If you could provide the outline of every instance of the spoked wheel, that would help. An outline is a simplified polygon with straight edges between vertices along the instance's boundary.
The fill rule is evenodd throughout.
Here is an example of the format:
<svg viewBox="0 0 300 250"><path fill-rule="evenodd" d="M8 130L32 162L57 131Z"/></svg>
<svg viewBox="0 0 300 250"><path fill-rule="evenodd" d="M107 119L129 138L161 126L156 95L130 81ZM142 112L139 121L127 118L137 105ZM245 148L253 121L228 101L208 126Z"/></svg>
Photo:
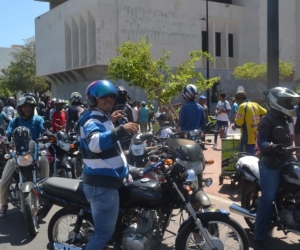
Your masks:
<svg viewBox="0 0 300 250"><path fill-rule="evenodd" d="M253 182L246 182L244 185L244 187L241 196L241 206L246 209L249 210L253 210L253 212L256 212L261 194L261 193L257 184ZM255 225L255 221L254 219L246 218L244 217L245 220L251 231L254 231Z"/></svg>
<svg viewBox="0 0 300 250"><path fill-rule="evenodd" d="M32 236L36 236L36 235L38 232L38 228L39 228L38 224L38 220L36 215L35 214L38 208L38 200L36 196L31 192L27 192L29 193L21 193L21 202L23 205L23 207L22 208L29 235Z"/></svg>
<svg viewBox="0 0 300 250"><path fill-rule="evenodd" d="M70 243L73 238L75 234L74 232L74 228L77 218L79 210L77 209L67 209L63 208L54 214L49 223L48 230L48 236L49 242ZM80 232L78 236L76 241L76 245L81 247L87 243L91 237L94 231L92 217L84 214L82 225L79 231Z"/></svg>
<svg viewBox="0 0 300 250"><path fill-rule="evenodd" d="M206 229L208 233L212 243L215 249L220 250L248 250L249 248L247 235L243 229L236 221L229 217L227 217L216 215L214 219L206 221L202 219L201 220ZM176 250L192 250L196 249L201 250L212 249L207 241L203 235L195 225L193 222L190 226L182 230L178 237L176 246Z"/></svg>

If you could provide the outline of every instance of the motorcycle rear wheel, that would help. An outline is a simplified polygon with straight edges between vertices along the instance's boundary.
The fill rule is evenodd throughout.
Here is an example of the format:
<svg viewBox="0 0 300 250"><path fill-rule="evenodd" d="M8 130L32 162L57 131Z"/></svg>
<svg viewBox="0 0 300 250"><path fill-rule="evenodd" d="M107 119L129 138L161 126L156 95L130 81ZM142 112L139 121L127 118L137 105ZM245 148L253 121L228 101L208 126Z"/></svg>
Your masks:
<svg viewBox="0 0 300 250"><path fill-rule="evenodd" d="M256 209L257 211L257 208L259 200L259 191L257 190L256 183L247 181L244 184L243 190L241 196L241 206L246 209L250 210L251 209ZM247 224L252 232L254 231L255 225L255 220L244 217L244 219ZM256 198L254 197L257 196Z"/></svg>
<svg viewBox="0 0 300 250"><path fill-rule="evenodd" d="M63 208L54 214L49 223L48 230L48 236L49 242L69 243L74 235L74 228L78 215L79 209L67 209ZM92 216L84 215L82 225L80 229L80 233L81 237L79 237L77 244L81 247L82 245L87 243L93 233L93 228L94 230Z"/></svg>
<svg viewBox="0 0 300 250"><path fill-rule="evenodd" d="M21 193L21 204L23 204L22 208L25 219L25 223L26 223L29 235L34 237L35 236L37 235L38 231L38 227L37 216L35 216L35 212L36 212L38 208L37 206L38 202L37 199L32 192L28 192L26 193Z"/></svg>
<svg viewBox="0 0 300 250"><path fill-rule="evenodd" d="M233 218L216 215L213 219L201 219L203 226L206 227L211 239L215 246L217 250L227 250L231 249L242 250L248 250L249 248L248 238L247 235L243 229ZM203 236L193 222L190 226L182 230L178 236L179 238L175 241L179 243L176 246L175 250L188 250L197 249L201 250L210 249L208 244Z"/></svg>

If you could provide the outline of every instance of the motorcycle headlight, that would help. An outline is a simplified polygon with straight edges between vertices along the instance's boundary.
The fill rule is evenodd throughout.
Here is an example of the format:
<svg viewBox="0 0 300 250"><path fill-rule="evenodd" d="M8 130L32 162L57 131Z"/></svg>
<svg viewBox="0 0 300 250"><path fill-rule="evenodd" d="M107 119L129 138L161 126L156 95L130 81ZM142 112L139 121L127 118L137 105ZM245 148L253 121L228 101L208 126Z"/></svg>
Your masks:
<svg viewBox="0 0 300 250"><path fill-rule="evenodd" d="M70 143L69 142L65 142L60 140L59 142L59 146L62 150L67 151L71 150L70 149Z"/></svg>
<svg viewBox="0 0 300 250"><path fill-rule="evenodd" d="M33 159L32 155L28 154L26 155L21 155L17 156L17 165L23 167L31 165L33 163Z"/></svg>
<svg viewBox="0 0 300 250"><path fill-rule="evenodd" d="M186 183L190 183L190 188L191 186L192 190L196 190L198 187L198 180L197 175L196 175L194 170L193 169L189 169L185 172L188 174L186 174L187 176L185 182Z"/></svg>
<svg viewBox="0 0 300 250"><path fill-rule="evenodd" d="M144 143L137 145L133 144L131 147L131 151L134 156L139 156L144 154L146 148L146 144Z"/></svg>

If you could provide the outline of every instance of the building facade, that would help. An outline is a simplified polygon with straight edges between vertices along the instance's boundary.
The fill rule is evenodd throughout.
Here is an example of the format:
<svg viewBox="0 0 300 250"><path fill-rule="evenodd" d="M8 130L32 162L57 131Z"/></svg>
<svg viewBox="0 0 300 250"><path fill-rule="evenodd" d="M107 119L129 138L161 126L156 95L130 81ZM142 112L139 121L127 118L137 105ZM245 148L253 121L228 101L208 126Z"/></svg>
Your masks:
<svg viewBox="0 0 300 250"><path fill-rule="evenodd" d="M83 94L88 83L106 76L107 64L109 59L117 56L117 47L121 46L122 42L130 40L137 43L145 35L148 42L152 43L152 54L155 59L165 50L171 50L170 66L175 67L187 59L191 50L206 50L206 0L117 0L113 1L109 0L48 0L51 10L35 19L36 32L37 75L45 78L52 83L52 96L67 99L73 89ZM267 0L216 0L208 2L208 27L209 52L215 59L215 63L210 66L210 77L221 76L221 80L214 90L213 95L221 91L233 96L238 86L243 86L245 90L252 99L263 99L262 89L267 88L260 83L236 81L232 75L234 68L246 62L262 63L267 61ZM280 39L280 59L287 61L297 60L300 48L298 44L300 33L296 26L300 23L300 2L296 0L279 1ZM291 82L284 82L285 86L295 88L300 77L300 70L296 68ZM145 94L135 88L129 88L129 92L133 97L137 96L139 100L145 98ZM197 64L197 68L205 75L206 69L206 59Z"/></svg>

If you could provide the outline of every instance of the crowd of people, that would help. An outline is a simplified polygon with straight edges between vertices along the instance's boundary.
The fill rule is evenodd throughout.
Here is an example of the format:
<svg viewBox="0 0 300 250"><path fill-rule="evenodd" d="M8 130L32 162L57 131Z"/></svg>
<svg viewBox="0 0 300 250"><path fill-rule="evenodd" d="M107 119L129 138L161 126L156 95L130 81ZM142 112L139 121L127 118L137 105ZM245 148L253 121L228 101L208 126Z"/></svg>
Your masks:
<svg viewBox="0 0 300 250"><path fill-rule="evenodd" d="M45 102L39 102L34 94L27 93L16 101L12 96L6 99L6 107L0 99L0 122L6 130L7 135L15 140L24 139L36 140L42 135L44 119L51 121L53 131L64 130L69 133L77 122L80 139L80 146L83 159L85 165L83 179L85 196L90 203L95 229L92 237L85 249L102 249L113 234L118 214L119 200L118 189L122 186L123 180L128 174L128 169L126 159L120 146L117 142L130 135L137 133L140 125L141 132L146 132L152 129L151 123L155 113L152 101L130 102L130 98L125 88L121 86L117 87L107 80L97 80L88 86L86 92L88 108L84 105L81 94L75 91L71 95L69 104L63 100L54 98ZM227 101L225 94L221 93L215 111L217 118L215 130L213 147L217 148L217 140L220 129L231 124L233 129L241 128L241 139L240 150L253 156L256 143L261 152L259 163L262 195L258 208L254 237L256 250L266 249L264 243L268 235L268 230L272 214L272 203L275 198L279 182L280 171L285 161L292 156L283 152L282 148L291 144L290 135L294 133L290 129L289 124L294 116L295 130L295 142L299 144L299 118L300 95L286 88L277 87L268 91L266 101L268 112L258 104L250 101L244 91L239 91ZM183 104L176 105L177 116L171 118L165 107L160 107L159 114L156 118L160 128L160 136L166 139L173 130L174 122L183 131L198 129L203 129L209 120L209 112L205 103L206 97L199 94L195 85L189 84L182 89ZM12 160L8 160L5 166L0 184L0 218L5 216L7 211L8 185L13 177L14 169ZM39 169L41 178L47 178L49 174L49 163L43 155L39 157ZM273 137L272 132L278 125L285 129L288 136L282 142ZM298 104L294 107L293 100L297 100Z"/></svg>

